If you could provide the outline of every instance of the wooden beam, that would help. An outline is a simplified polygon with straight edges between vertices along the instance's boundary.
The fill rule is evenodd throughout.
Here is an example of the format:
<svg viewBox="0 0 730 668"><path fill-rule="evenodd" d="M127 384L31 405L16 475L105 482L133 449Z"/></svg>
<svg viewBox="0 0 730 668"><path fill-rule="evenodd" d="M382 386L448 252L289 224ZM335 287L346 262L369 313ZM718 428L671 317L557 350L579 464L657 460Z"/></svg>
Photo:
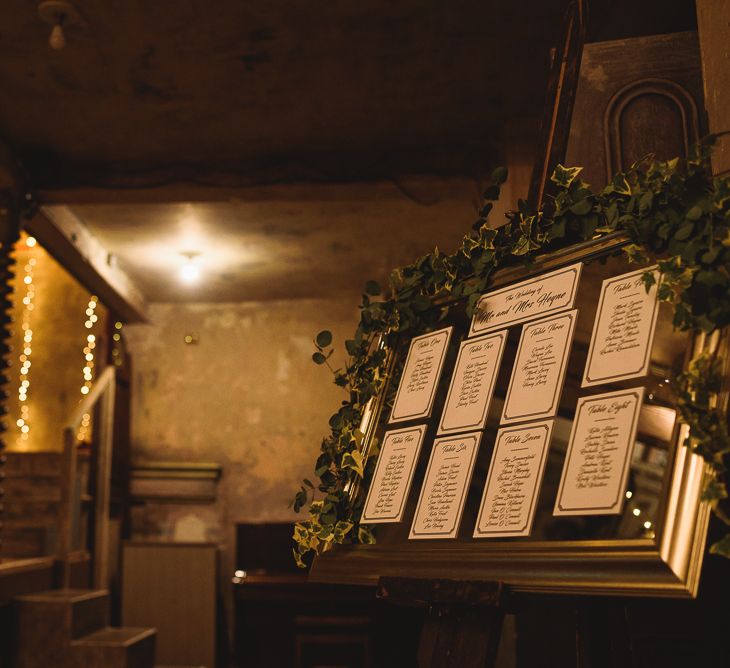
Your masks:
<svg viewBox="0 0 730 668"><path fill-rule="evenodd" d="M113 312L116 317L126 322L147 322L145 297L125 272L116 265L114 258L69 208L64 206L44 208L27 223L26 228L57 261L91 292L96 295Z"/></svg>
<svg viewBox="0 0 730 668"><path fill-rule="evenodd" d="M730 49L728 49L728 31L730 24L730 3L713 0L697 0L696 5L706 108L711 132L722 132L730 130ZM720 139L717 149L712 157L713 171L717 175L730 173L730 135Z"/></svg>
<svg viewBox="0 0 730 668"><path fill-rule="evenodd" d="M554 53L541 125L539 149L533 169L528 199L531 206L538 209L543 201L550 177L557 164L564 161L569 137L570 125L579 76L582 53L585 40L587 17L587 0L573 0L566 13L565 27L562 43Z"/></svg>

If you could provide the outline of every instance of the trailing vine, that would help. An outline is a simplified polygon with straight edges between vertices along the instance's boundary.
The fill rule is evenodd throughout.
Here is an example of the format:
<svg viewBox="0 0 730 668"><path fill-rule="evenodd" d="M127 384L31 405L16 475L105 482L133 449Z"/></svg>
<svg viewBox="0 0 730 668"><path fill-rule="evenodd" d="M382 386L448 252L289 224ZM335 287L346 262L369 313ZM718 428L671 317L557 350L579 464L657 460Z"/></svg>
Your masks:
<svg viewBox="0 0 730 668"><path fill-rule="evenodd" d="M657 257L659 270L658 298L673 305L673 324L678 331L712 333L730 325L730 177L712 177L709 156L719 135L710 135L684 160L657 161L651 155L616 175L603 190L594 193L580 177L581 168L557 166L551 178L552 192L538 211L520 199L517 210L506 213L507 223L495 229L487 221L508 172L503 166L496 169L481 201L477 219L455 253L445 254L437 248L412 264L391 272L389 297L382 296L379 284L368 281L360 305L360 320L352 339L345 340L346 360L344 367L332 367L332 334L328 331L320 332L315 339L314 363L330 366L336 384L345 390L346 398L329 420L330 433L323 439L314 472L318 485L306 478L291 504L297 512L309 503L308 518L294 525L294 559L303 568L307 554L324 552L339 543L375 543L371 528L358 522L365 496L360 492L350 499L350 484L371 475L377 447L371 447L365 460L361 451L363 436L359 429L366 406L385 386L387 357L380 338L389 348L400 335L416 336L445 318L448 310L434 302L438 296L465 300L467 316L472 316L479 296L486 291L496 269L532 262L536 254L620 232L631 239L624 249L630 261L645 264ZM727 469L730 464L730 440L726 416L718 406L723 360L703 352L673 381L679 419L690 427L684 444L709 462L712 472L703 493L718 517L730 527L730 514L722 507L728 497ZM710 549L730 558L730 532ZM654 279L649 272L643 277L648 289Z"/></svg>

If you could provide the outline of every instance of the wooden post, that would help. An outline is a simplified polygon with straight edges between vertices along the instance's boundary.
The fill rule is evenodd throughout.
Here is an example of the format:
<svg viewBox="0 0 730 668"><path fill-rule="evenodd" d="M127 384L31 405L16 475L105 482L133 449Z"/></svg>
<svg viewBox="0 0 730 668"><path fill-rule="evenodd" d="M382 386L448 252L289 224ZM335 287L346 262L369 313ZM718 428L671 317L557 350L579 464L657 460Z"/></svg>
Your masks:
<svg viewBox="0 0 730 668"><path fill-rule="evenodd" d="M94 534L94 587L104 589L108 587L109 547L109 514L112 460L114 412L115 402L115 383L113 379L106 388L100 403L99 418L99 448L97 462L97 476L94 521L95 525Z"/></svg>
<svg viewBox="0 0 730 668"><path fill-rule="evenodd" d="M61 587L65 589L70 588L70 555L73 549L72 540L73 520L77 459L75 432L67 427L63 433L63 449L61 479L61 496L59 510L58 557L61 562L62 571L61 582Z"/></svg>
<svg viewBox="0 0 730 668"><path fill-rule="evenodd" d="M501 583L445 580L424 580L404 578L381 577L378 586L377 597L396 604L426 608L426 616L422 629L418 652L418 668L492 668L495 664L501 633L504 611L502 605L504 589Z"/></svg>
<svg viewBox="0 0 730 668"><path fill-rule="evenodd" d="M581 59L585 38L587 19L587 0L575 0L567 10L564 35L561 45L554 53L541 125L538 153L533 169L528 197L529 204L536 209L540 208L549 178L556 165L564 160L568 142L573 105L579 77Z"/></svg>
<svg viewBox="0 0 730 668"><path fill-rule="evenodd" d="M63 430L63 451L61 489L61 500L59 514L59 536L58 557L62 565L62 573L61 584L62 588L69 588L71 575L70 555L74 550L72 535L77 471L76 434L84 415L91 412L99 402L99 444L95 501L94 562L94 585L105 589L108 571L109 527L108 517L110 496L112 451L114 428L114 418L115 368L111 366L105 369L77 409Z"/></svg>

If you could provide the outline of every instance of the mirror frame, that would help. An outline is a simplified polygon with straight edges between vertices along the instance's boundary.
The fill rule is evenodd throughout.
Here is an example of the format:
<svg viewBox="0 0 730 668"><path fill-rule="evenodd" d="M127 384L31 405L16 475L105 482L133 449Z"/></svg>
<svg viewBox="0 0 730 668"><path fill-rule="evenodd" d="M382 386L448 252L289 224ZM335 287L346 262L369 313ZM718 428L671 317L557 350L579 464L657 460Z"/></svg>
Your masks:
<svg viewBox="0 0 730 668"><path fill-rule="evenodd" d="M564 541L408 541L402 544L340 545L315 558L310 574L311 580L321 582L375 585L381 576L420 578L447 578L461 580L498 581L509 585L513 591L553 593L695 597L697 593L710 516L710 505L701 499L704 482L709 470L703 459L682 445L689 427L676 423L669 447L675 450L655 527L655 538ZM490 290L578 261L587 261L621 249L629 240L623 235L614 235L540 256L529 269L511 268L497 272ZM728 407L728 336L716 332L712 335L695 334L684 364L703 350L717 351L725 359L723 390L719 399L724 413ZM363 455L369 450L384 402L385 388L371 403L362 420ZM356 484L349 489L351 496L359 493ZM396 357L390 350L389 370Z"/></svg>

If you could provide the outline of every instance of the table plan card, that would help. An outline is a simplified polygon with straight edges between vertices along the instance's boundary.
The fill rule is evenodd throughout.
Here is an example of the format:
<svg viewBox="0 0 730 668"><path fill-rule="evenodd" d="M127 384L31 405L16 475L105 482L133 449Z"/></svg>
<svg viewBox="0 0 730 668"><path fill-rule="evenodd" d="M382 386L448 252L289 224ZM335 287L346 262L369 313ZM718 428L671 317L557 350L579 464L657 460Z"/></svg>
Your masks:
<svg viewBox="0 0 730 668"><path fill-rule="evenodd" d="M477 432L456 436L449 436L436 439L433 446L410 533L409 539L453 538L457 535L478 449L481 433Z"/></svg>
<svg viewBox="0 0 730 668"><path fill-rule="evenodd" d="M497 333L474 339L468 339L461 344L438 429L439 434L458 432L484 428L508 332L504 330Z"/></svg>
<svg viewBox="0 0 730 668"><path fill-rule="evenodd" d="M642 269L603 281L582 384L585 387L645 376L649 368L650 354L655 330L658 311L657 289L660 276L657 269ZM641 277L648 271L653 271L655 282L647 292Z"/></svg>
<svg viewBox="0 0 730 668"><path fill-rule="evenodd" d="M583 263L579 263L482 295L478 300L471 323L469 337L499 328L507 327L572 308L574 304Z"/></svg>
<svg viewBox="0 0 730 668"><path fill-rule="evenodd" d="M443 365L453 327L449 327L414 338L411 342L389 421L390 423L421 418L430 416L438 382Z"/></svg>
<svg viewBox="0 0 730 668"><path fill-rule="evenodd" d="M620 514L625 497L624 492L645 389L642 387L579 398L571 432L553 515L585 515Z"/></svg>
<svg viewBox="0 0 730 668"><path fill-rule="evenodd" d="M568 312L524 325L502 413L501 424L508 424L521 421L541 419L556 416L568 362L578 310Z"/></svg>
<svg viewBox="0 0 730 668"><path fill-rule="evenodd" d="M426 424L390 431L385 433L370 488L365 503L361 521L368 524L395 522L401 522L416 465L426 429Z"/></svg>
<svg viewBox="0 0 730 668"><path fill-rule="evenodd" d="M503 428L498 432L474 533L474 538L525 536L530 535L551 438L553 420Z"/></svg>

